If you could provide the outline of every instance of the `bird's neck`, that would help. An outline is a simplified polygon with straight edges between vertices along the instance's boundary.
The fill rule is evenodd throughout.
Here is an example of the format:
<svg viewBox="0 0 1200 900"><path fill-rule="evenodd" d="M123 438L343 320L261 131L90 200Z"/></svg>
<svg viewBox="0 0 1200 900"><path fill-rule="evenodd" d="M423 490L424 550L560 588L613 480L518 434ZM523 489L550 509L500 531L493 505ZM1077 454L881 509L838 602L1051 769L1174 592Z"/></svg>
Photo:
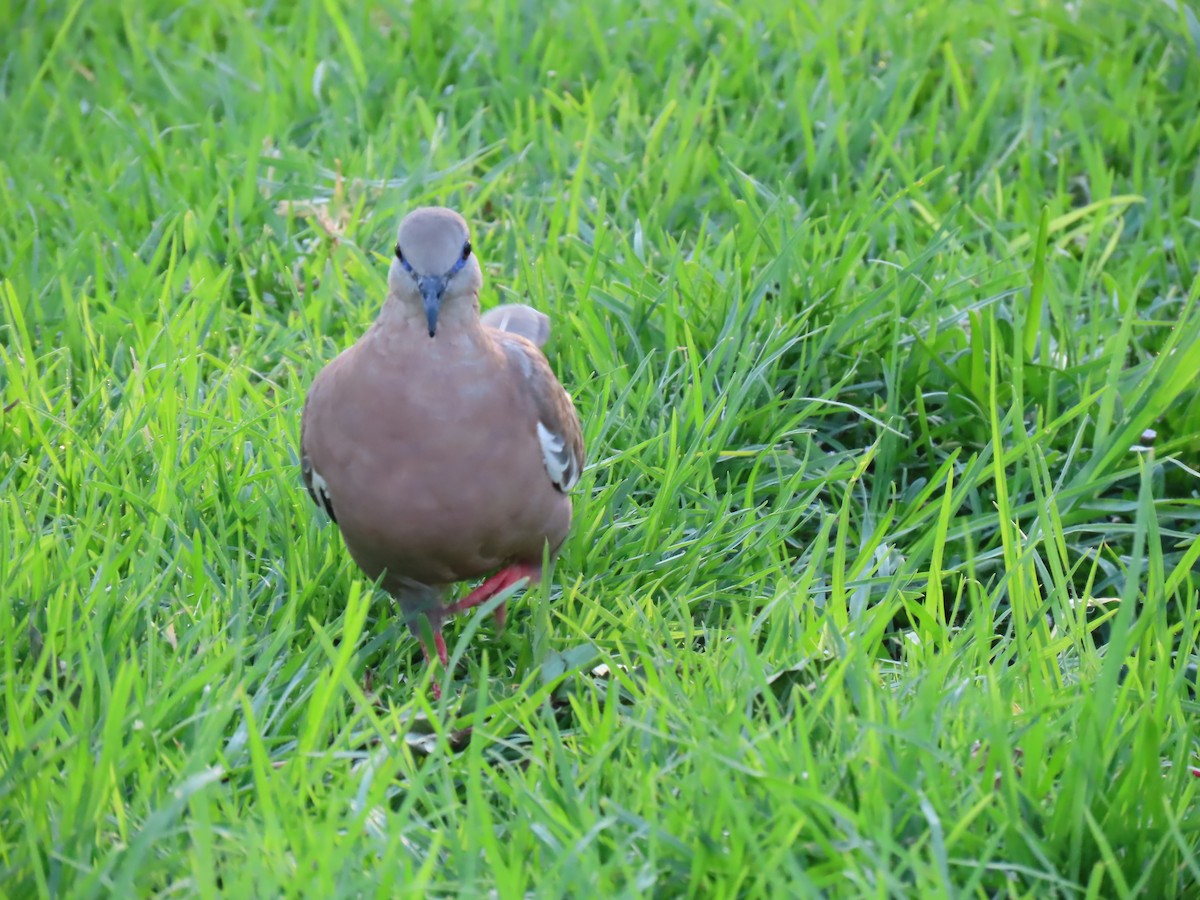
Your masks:
<svg viewBox="0 0 1200 900"><path fill-rule="evenodd" d="M437 322L436 339L456 343L465 340L472 343L485 336L480 320L478 298L458 296L448 300L443 304ZM385 302L376 321L376 326L379 330L400 337L410 337L423 343L430 341L424 309L392 293Z"/></svg>

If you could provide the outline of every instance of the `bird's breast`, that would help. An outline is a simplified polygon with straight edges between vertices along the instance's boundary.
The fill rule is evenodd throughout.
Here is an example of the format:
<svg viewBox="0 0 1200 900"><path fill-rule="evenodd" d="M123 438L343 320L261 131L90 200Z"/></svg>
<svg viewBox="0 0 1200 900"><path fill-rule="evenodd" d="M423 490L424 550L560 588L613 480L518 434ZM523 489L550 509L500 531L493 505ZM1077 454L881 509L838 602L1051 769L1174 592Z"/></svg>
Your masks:
<svg viewBox="0 0 1200 900"><path fill-rule="evenodd" d="M424 358L388 356L324 386L329 391L311 456L329 490L347 546L370 576L385 568L428 582L461 580L483 574L515 557L539 557L545 541L558 546L570 522L570 501L554 489L544 471L536 429L536 413L497 355L456 355L430 346Z"/></svg>

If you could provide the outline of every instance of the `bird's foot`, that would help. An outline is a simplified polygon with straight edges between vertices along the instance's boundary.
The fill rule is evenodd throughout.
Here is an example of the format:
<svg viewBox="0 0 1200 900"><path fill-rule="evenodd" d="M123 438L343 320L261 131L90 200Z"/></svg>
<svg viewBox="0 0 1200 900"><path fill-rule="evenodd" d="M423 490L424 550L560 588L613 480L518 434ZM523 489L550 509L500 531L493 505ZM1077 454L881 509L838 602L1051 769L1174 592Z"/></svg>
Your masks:
<svg viewBox="0 0 1200 900"><path fill-rule="evenodd" d="M532 585L540 580L540 566L526 563L518 563L503 569L488 578L462 600L450 606L447 611L456 614L477 607L501 592L523 580L527 580ZM503 630L507 612L505 600L496 608L494 615L497 628Z"/></svg>
<svg viewBox="0 0 1200 900"><path fill-rule="evenodd" d="M409 627L418 638L427 667L433 668L433 657L428 646L431 639L438 660L444 670L449 670L448 651L440 628L445 618L474 608L486 602L505 590L523 581L534 584L541 580L541 565L518 563L502 569L491 576L464 598L456 603L434 609L416 609L410 614ZM501 602L495 610L494 614L497 630L503 630L506 621L507 609L506 602ZM431 691L435 699L441 699L440 686L435 678L431 682Z"/></svg>

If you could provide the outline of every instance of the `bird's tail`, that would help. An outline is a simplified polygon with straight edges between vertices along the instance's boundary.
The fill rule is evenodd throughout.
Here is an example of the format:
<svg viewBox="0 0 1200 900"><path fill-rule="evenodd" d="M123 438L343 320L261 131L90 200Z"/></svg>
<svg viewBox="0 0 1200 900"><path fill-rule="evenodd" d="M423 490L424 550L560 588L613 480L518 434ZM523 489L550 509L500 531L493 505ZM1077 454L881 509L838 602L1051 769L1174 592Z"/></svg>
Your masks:
<svg viewBox="0 0 1200 900"><path fill-rule="evenodd" d="M501 331L517 334L529 340L539 347L544 345L550 334L550 321L548 316L524 304L511 303L498 306L481 315L481 322L485 325Z"/></svg>

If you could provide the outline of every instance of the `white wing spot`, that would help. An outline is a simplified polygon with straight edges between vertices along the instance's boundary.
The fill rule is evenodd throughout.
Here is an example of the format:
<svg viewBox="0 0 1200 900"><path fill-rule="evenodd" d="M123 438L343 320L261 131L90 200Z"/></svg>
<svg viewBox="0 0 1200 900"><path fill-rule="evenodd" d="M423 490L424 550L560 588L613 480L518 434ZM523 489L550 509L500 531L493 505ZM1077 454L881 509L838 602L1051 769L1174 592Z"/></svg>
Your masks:
<svg viewBox="0 0 1200 900"><path fill-rule="evenodd" d="M562 437L554 434L540 420L537 425L537 431L546 470L551 479L564 492L572 487L577 477L572 452Z"/></svg>
<svg viewBox="0 0 1200 900"><path fill-rule="evenodd" d="M537 426L539 438L543 446L543 450L555 453L561 453L564 447L563 439L553 433L548 429L539 421Z"/></svg>
<svg viewBox="0 0 1200 900"><path fill-rule="evenodd" d="M328 496L328 491L327 482L314 467L311 471L311 478L314 489L320 491L323 495Z"/></svg>
<svg viewBox="0 0 1200 900"><path fill-rule="evenodd" d="M313 466L310 471L312 490L320 505L329 517L334 519L334 514L332 508L332 502L327 483L317 470Z"/></svg>

